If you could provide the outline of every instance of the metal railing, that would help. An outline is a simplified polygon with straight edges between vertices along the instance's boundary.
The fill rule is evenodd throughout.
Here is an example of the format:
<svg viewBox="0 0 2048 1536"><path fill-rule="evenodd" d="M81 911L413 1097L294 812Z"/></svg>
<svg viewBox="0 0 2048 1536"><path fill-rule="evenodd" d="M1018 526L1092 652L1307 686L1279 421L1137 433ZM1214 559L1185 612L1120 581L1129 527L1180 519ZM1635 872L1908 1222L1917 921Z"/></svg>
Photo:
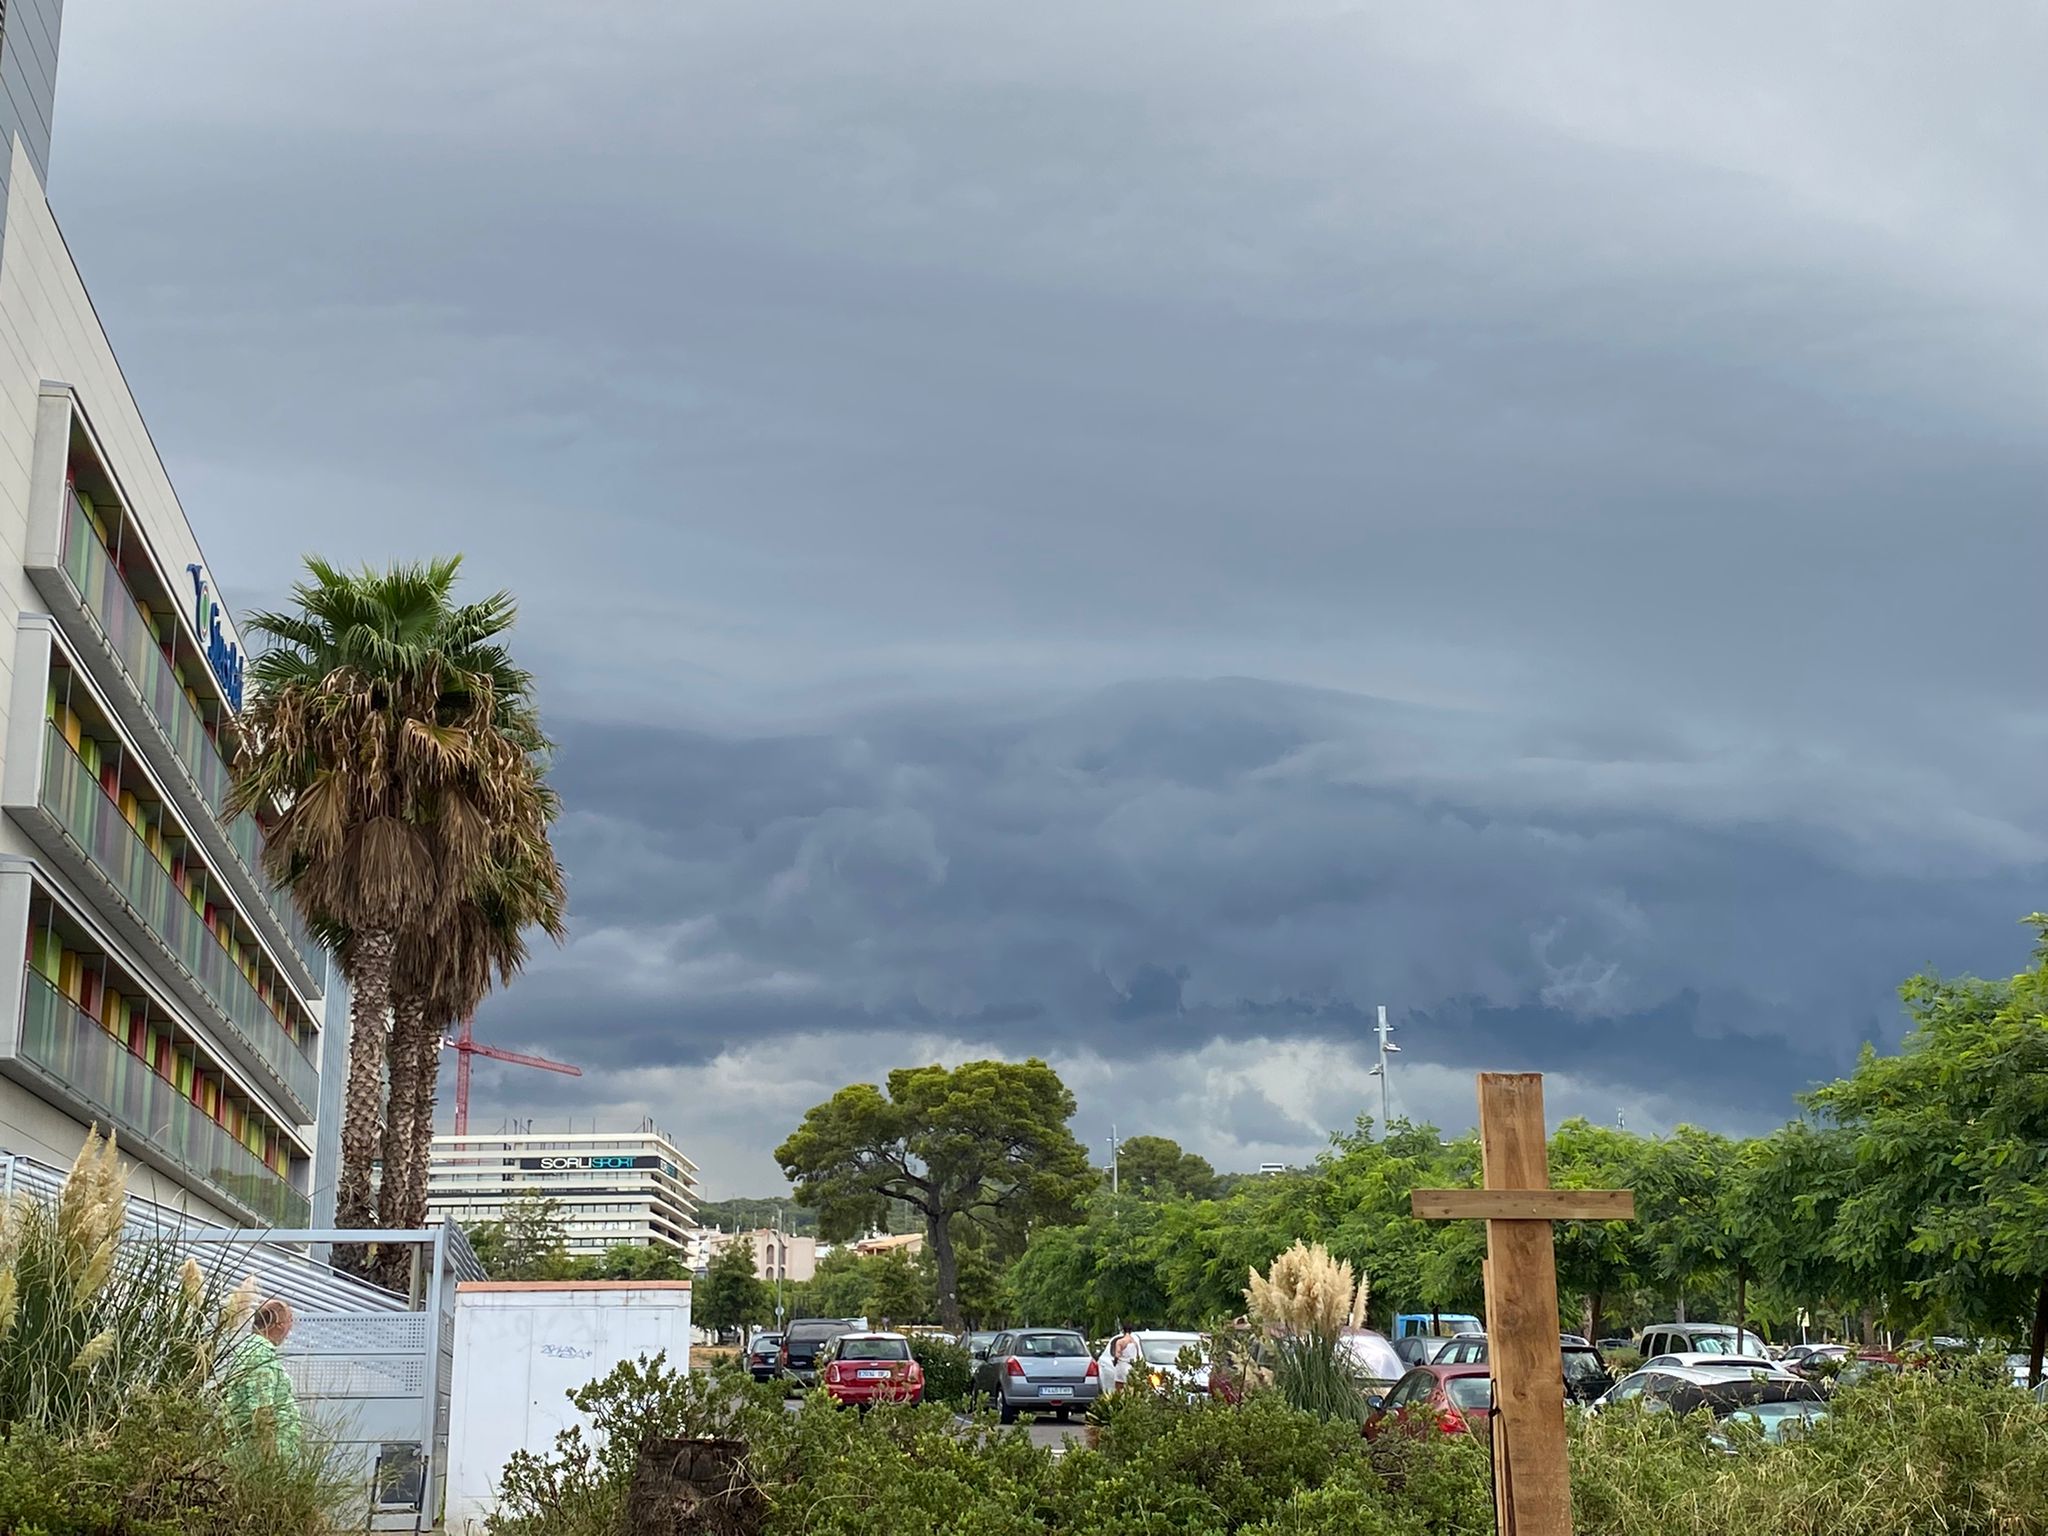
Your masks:
<svg viewBox="0 0 2048 1536"><path fill-rule="evenodd" d="M217 1010L229 1029L277 1078L309 1120L317 1104L318 1071L308 1054L308 1043L294 1039L243 973L222 941L209 927L57 728L48 726L40 802L169 950Z"/></svg>
<svg viewBox="0 0 2048 1536"><path fill-rule="evenodd" d="M262 833L247 812L229 819L226 810L233 779L220 747L207 730L133 595L73 493L67 492L64 512L62 569L85 607L100 624L135 689L207 806L214 812L256 889L265 893L269 907L301 959L317 979L321 970L321 951L287 893L270 884L261 872Z"/></svg>
<svg viewBox="0 0 2048 1536"><path fill-rule="evenodd" d="M49 983L47 977L28 971L19 1055L49 1075L64 1093L79 1099L136 1142L171 1160L229 1203L276 1227L302 1226L310 1217L310 1201L257 1155Z"/></svg>

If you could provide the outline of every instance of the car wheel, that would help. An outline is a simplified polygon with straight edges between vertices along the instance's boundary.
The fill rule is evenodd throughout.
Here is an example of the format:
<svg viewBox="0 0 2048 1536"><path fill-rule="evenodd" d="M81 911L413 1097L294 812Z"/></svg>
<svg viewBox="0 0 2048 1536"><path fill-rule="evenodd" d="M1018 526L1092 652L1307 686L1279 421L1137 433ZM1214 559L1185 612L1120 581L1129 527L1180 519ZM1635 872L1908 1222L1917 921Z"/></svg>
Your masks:
<svg viewBox="0 0 2048 1536"><path fill-rule="evenodd" d="M998 1414L999 1422L1005 1425L1012 1425L1017 1421L1018 1411L1016 1407L1005 1399L999 1399Z"/></svg>

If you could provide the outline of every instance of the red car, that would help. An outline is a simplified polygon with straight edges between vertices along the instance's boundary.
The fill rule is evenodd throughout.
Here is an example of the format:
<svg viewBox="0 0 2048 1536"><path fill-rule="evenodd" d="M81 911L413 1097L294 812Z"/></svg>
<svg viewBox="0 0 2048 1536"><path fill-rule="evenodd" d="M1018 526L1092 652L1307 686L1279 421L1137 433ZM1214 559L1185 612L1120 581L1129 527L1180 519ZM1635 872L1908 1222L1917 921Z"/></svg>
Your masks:
<svg viewBox="0 0 2048 1536"><path fill-rule="evenodd" d="M922 1368L913 1357L909 1339L900 1333L850 1332L827 1341L817 1356L818 1381L835 1403L863 1408L881 1402L914 1404L921 1401L924 1384Z"/></svg>
<svg viewBox="0 0 2048 1536"><path fill-rule="evenodd" d="M1445 1433L1467 1433L1475 1423L1486 1420L1492 1412L1492 1386L1487 1364L1425 1365L1412 1368L1395 1383L1365 1422L1364 1433L1371 1439L1393 1427L1432 1428Z"/></svg>

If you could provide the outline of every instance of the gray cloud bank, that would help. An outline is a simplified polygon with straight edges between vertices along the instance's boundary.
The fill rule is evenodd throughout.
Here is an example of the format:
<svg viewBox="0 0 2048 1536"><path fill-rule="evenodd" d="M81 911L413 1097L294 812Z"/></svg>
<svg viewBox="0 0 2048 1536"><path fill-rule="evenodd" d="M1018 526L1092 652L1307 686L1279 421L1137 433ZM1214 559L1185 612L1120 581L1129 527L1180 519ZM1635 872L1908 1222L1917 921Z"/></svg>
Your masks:
<svg viewBox="0 0 2048 1536"><path fill-rule="evenodd" d="M1847 1066L1862 1040L1897 1035L1896 985L1910 969L2011 968L2025 955L2017 919L2039 888L2040 866L1940 836L1939 809L1851 799L1792 759L1772 770L1683 753L1667 740L1588 737L1264 682L1138 683L1064 697L875 707L797 733L733 735L668 727L574 724L566 731L558 779L572 809L561 838L574 880L576 939L485 1012L489 1031L569 1047L609 1093L635 1068L702 1066L722 1056L820 1036L942 1041L1135 1065L1218 1041L1333 1045L1363 1065L1374 1003L1392 1004L1411 1061L1444 1068L1531 1067L1665 1095L1705 1122L1750 1129L1788 1116L1793 1091ZM576 1088L507 1082L514 1099L570 1107ZM1294 1143L1314 1144L1330 1120L1309 1116Z"/></svg>
<svg viewBox="0 0 2048 1536"><path fill-rule="evenodd" d="M2042 17L1897 4L1429 5L751 0L371 0L341 8L246 0L77 0L67 15L50 195L229 597L274 601L308 548L348 561L462 548L477 585L512 587L561 752L577 938L485 1014L486 1031L587 1061L582 1083L485 1074L488 1108L662 1115L730 1183L765 1180L766 1150L809 1098L917 1052L1049 1050L1081 1086L1091 1136L1126 1104L1227 1160L1301 1152L1377 1097L1353 1072L1372 1003L1405 1016L1409 1107L1461 1118L1471 1066L1542 1065L1560 1106L1760 1125L1898 1020L1890 989L1915 967L2013 969L2047 856L2039 650L2048 199Z"/></svg>

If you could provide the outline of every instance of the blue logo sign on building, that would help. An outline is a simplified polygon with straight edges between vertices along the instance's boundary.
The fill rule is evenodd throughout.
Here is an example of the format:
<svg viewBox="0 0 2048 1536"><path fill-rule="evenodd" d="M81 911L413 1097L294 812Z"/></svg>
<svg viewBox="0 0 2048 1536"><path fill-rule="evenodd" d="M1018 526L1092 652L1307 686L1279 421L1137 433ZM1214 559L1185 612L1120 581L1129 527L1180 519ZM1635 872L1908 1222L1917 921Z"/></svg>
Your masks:
<svg viewBox="0 0 2048 1536"><path fill-rule="evenodd" d="M227 640L221 630L221 607L212 597L201 564L193 563L188 566L195 588L195 625L204 646L208 663L235 711L242 709L245 660L234 643Z"/></svg>

